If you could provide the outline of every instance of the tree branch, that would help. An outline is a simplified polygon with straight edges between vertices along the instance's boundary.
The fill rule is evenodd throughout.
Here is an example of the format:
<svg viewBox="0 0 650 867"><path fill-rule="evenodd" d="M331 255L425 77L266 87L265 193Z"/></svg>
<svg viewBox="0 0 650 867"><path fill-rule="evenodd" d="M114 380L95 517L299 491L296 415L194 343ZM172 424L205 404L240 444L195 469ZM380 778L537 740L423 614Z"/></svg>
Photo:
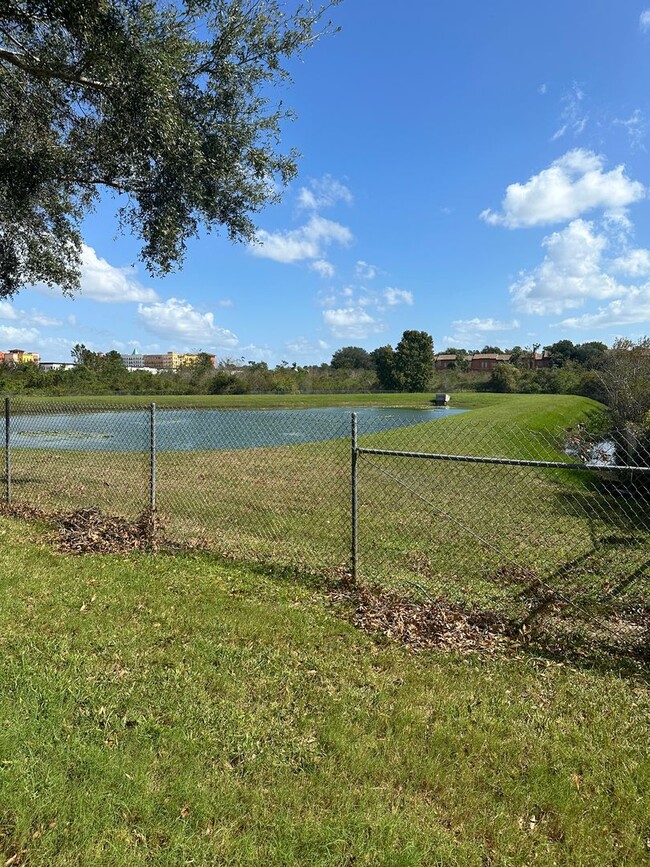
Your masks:
<svg viewBox="0 0 650 867"><path fill-rule="evenodd" d="M26 55L0 48L0 59L35 77L46 80L51 79L57 79L72 84L76 84L102 91L108 90L109 85L105 82L87 78L79 74L69 67L54 68L41 65L38 58L30 58Z"/></svg>

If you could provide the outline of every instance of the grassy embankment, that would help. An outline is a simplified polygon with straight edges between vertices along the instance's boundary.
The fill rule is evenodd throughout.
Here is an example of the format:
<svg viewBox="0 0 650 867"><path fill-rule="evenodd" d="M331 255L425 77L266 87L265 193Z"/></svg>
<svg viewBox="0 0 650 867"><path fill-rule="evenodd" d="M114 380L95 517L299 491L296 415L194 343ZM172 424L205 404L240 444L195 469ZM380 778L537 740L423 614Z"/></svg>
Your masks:
<svg viewBox="0 0 650 867"><path fill-rule="evenodd" d="M363 864L406 867L508 865L640 865L647 862L649 769L647 742L650 699L646 684L597 670L581 670L527 658L468 658L429 652L414 657L389 642L376 643L331 612L317 589L299 581L275 581L260 572L221 563L209 555L67 556L49 549L39 528L2 519L0 559L0 851L6 864L39 867L225 865L279 867L338 867Z"/></svg>

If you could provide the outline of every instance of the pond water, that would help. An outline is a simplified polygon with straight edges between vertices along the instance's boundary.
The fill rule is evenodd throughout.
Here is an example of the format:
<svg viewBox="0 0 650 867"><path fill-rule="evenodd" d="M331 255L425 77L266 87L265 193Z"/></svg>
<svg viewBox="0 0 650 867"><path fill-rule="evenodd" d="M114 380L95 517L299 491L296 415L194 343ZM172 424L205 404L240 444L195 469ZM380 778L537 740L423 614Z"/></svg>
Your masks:
<svg viewBox="0 0 650 867"><path fill-rule="evenodd" d="M314 442L350 436L352 411L357 413L359 435L415 425L427 421L444 418L466 411L451 408L412 409L406 408L337 407L297 410L156 409L156 443L158 451L185 451L265 447ZM78 412L16 415L10 420L11 448L33 448L93 451L147 451L150 445L150 417L148 408L142 410ZM4 443L4 419L1 420L0 434Z"/></svg>

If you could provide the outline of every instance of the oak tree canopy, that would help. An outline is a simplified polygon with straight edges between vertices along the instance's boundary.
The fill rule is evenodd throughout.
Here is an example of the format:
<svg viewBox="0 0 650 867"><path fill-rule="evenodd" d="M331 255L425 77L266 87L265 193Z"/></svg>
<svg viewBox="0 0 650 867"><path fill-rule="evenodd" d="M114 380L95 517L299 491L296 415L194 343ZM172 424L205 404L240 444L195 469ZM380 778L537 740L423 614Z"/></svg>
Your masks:
<svg viewBox="0 0 650 867"><path fill-rule="evenodd" d="M24 285L42 282L72 294L79 286L82 220L105 190L114 191L119 226L141 240L140 257L152 274L164 274L182 262L187 240L203 229L223 229L233 241L250 241L254 236L253 214L279 198L279 191L296 173L296 153L280 151L280 126L292 113L272 99L273 87L288 79L286 62L334 27L324 17L337 0L320 5L273 0L0 0L0 297L11 296Z"/></svg>

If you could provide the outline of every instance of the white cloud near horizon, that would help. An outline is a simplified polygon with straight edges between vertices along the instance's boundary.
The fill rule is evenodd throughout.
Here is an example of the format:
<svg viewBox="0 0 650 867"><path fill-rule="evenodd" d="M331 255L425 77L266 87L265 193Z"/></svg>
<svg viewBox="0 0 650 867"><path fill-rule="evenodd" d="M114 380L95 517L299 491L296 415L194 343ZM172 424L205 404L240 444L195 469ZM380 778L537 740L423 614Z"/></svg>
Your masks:
<svg viewBox="0 0 650 867"><path fill-rule="evenodd" d="M650 282L640 286L628 287L625 297L614 300L604 307L599 308L598 312L594 314L584 314L578 317L569 317L558 324L568 328L588 329L602 327L613 327L627 325L636 325L650 322Z"/></svg>
<svg viewBox="0 0 650 867"><path fill-rule="evenodd" d="M313 214L306 224L296 229L273 233L260 229L257 234L257 244L250 244L249 249L253 255L287 264L299 261L312 259L316 260L323 259L323 250L333 243L346 247L354 241L352 233L346 226Z"/></svg>
<svg viewBox="0 0 650 867"><path fill-rule="evenodd" d="M567 227L544 238L542 245L547 251L543 262L532 271L522 272L510 288L515 308L524 312L536 314L559 313L564 310L581 306L586 299L604 299L623 294L625 290L604 268L604 252L608 244L606 235L597 233L592 222L577 219L571 222Z"/></svg>
<svg viewBox="0 0 650 867"><path fill-rule="evenodd" d="M492 318L487 318L483 319L476 317L472 319L462 320L456 320L452 322L454 329L466 331L476 334L510 331L520 327L519 321L515 319L510 322L496 320Z"/></svg>
<svg viewBox="0 0 650 867"><path fill-rule="evenodd" d="M301 187L298 193L298 207L302 209L315 210L335 206L339 201L350 206L354 200L351 191L342 182L325 173L320 179L309 179L309 187Z"/></svg>
<svg viewBox="0 0 650 867"><path fill-rule="evenodd" d="M137 314L139 322L152 333L175 342L184 342L185 348L207 350L221 348L227 349L237 347L239 343L238 338L230 330L215 325L213 312L201 313L185 300L172 297L165 301L149 305L139 304Z"/></svg>
<svg viewBox="0 0 650 867"><path fill-rule="evenodd" d="M521 324L515 319L509 322L497 320L493 318L483 318L476 317L471 319L460 319L452 322L453 334L444 336L443 342L448 345L455 345L467 348L475 348L477 343L485 339L487 334L498 333L504 333L519 329Z"/></svg>
<svg viewBox="0 0 650 867"><path fill-rule="evenodd" d="M605 162L603 157L585 149L574 149L565 154L525 183L513 183L508 186L503 200L501 214L486 208L479 217L490 225L501 225L511 229L544 225L572 220L596 207L615 212L620 212L646 195L644 184L627 178L624 165L620 165L609 171L604 171Z"/></svg>
<svg viewBox="0 0 650 867"><path fill-rule="evenodd" d="M323 318L325 323L330 329L335 337L344 338L363 339L371 334L382 331L384 327L382 323L368 313L362 306L350 306L346 307L323 310Z"/></svg>
<svg viewBox="0 0 650 867"><path fill-rule="evenodd" d="M285 349L297 356L308 356L321 355L330 348L329 344L324 340L320 339L314 340L310 340L304 337L299 337L285 343Z"/></svg>
<svg viewBox="0 0 650 867"><path fill-rule="evenodd" d="M642 32L646 32L650 31L650 8L642 11L640 15L639 22L639 26Z"/></svg>

